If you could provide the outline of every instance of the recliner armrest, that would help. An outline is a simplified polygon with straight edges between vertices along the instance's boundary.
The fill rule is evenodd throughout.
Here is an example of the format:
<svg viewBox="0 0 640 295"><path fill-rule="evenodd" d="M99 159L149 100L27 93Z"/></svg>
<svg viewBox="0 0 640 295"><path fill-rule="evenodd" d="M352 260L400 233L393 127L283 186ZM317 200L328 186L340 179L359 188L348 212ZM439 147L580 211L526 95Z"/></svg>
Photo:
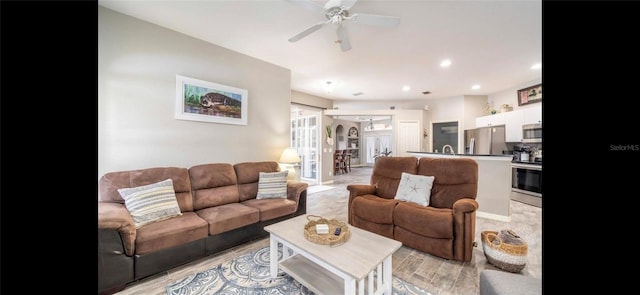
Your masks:
<svg viewBox="0 0 640 295"><path fill-rule="evenodd" d="M109 202L98 202L98 229L116 229L120 234L124 247L126 255L132 256L135 250L136 228L132 217L124 204Z"/></svg>
<svg viewBox="0 0 640 295"><path fill-rule="evenodd" d="M468 213L475 212L479 207L479 206L476 200L467 198L462 198L464 199L460 199L454 203L452 208L453 210L454 215L460 214L463 213Z"/></svg>
<svg viewBox="0 0 640 295"><path fill-rule="evenodd" d="M356 196L365 195L375 195L376 193L376 186L372 185L364 184L351 184L347 186L347 190L351 193L350 194L348 202L348 206L350 206L353 200Z"/></svg>
<svg viewBox="0 0 640 295"><path fill-rule="evenodd" d="M352 220L351 209L351 205L355 197L363 195L376 195L376 186L368 184L351 184L347 186L347 190L350 192L348 202L348 223L351 224Z"/></svg>

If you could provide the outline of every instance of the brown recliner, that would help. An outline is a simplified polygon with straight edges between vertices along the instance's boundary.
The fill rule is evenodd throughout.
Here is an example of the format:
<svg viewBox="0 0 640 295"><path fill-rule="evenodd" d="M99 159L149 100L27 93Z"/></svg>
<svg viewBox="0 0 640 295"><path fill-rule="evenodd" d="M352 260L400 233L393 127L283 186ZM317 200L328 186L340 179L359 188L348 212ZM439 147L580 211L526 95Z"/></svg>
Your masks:
<svg viewBox="0 0 640 295"><path fill-rule="evenodd" d="M348 185L347 188L350 192L348 207L348 224L400 241L407 246L442 258L465 262L471 261L475 234L475 222L478 205L476 201L478 178L478 167L474 160L466 158L451 158L381 157L376 160L369 185L359 184ZM403 172L420 175L435 176L428 207L394 198Z"/></svg>

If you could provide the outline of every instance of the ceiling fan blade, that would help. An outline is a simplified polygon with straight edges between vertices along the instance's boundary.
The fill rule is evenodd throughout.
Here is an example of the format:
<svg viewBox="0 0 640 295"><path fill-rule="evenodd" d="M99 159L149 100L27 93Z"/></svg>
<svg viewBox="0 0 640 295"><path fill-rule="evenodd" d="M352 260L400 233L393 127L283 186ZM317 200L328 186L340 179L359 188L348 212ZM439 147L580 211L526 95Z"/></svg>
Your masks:
<svg viewBox="0 0 640 295"><path fill-rule="evenodd" d="M308 10L313 11L320 13L324 12L324 7L311 0L285 0L288 2L292 3L292 4L300 6Z"/></svg>
<svg viewBox="0 0 640 295"><path fill-rule="evenodd" d="M400 17L366 14L353 14L349 19L355 23L371 25L384 26L394 26L400 23Z"/></svg>
<svg viewBox="0 0 640 295"><path fill-rule="evenodd" d="M320 22L308 28L289 39L287 40L290 42L295 42L318 30L324 26L326 24L330 22L331 21L326 21L328 22Z"/></svg>
<svg viewBox="0 0 640 295"><path fill-rule="evenodd" d="M345 26L341 23L338 25L337 32L338 41L340 44L341 49L343 52L351 49L351 46L347 31Z"/></svg>

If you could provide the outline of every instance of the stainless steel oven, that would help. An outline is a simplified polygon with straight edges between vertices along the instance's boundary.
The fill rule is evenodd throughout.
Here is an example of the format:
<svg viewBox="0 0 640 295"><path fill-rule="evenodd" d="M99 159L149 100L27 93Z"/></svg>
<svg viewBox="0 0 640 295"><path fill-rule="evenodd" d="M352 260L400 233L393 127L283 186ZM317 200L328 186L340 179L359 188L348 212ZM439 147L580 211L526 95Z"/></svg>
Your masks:
<svg viewBox="0 0 640 295"><path fill-rule="evenodd" d="M542 164L534 164L512 163L512 188L511 199L538 207L542 207L542 197L543 193L542 184Z"/></svg>

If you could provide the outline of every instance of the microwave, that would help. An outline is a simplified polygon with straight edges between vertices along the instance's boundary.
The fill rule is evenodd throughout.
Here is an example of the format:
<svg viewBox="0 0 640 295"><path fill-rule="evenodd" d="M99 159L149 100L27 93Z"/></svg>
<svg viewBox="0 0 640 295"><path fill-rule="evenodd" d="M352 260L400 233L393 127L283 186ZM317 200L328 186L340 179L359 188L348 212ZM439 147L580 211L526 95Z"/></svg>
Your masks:
<svg viewBox="0 0 640 295"><path fill-rule="evenodd" d="M542 124L526 124L522 126L522 142L525 143L542 143Z"/></svg>

